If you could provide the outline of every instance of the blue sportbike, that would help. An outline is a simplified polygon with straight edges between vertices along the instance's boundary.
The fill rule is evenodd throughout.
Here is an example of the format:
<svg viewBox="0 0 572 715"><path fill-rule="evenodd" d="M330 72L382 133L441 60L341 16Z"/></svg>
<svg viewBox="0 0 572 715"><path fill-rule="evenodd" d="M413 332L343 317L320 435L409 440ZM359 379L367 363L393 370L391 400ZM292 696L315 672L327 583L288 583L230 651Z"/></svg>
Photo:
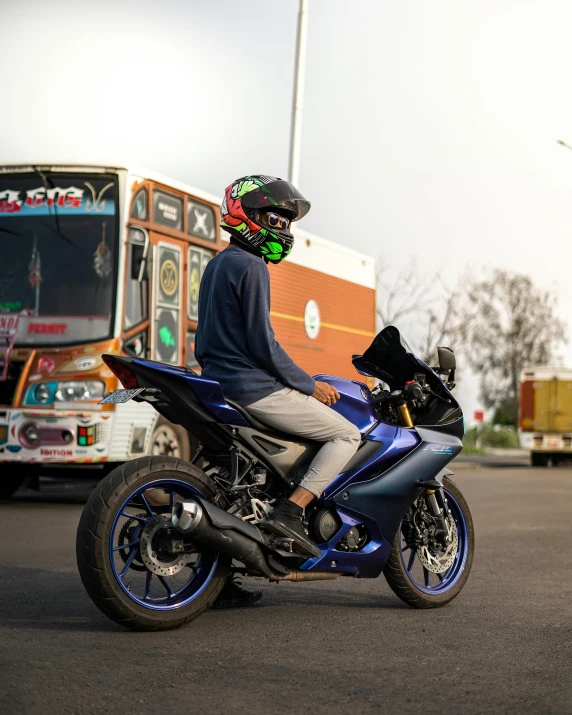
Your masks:
<svg viewBox="0 0 572 715"><path fill-rule="evenodd" d="M273 581L306 581L377 577L382 573L397 596L413 608L442 607L458 595L468 579L474 552L474 527L468 505L446 466L461 451L464 428L462 410L452 394L455 376L455 356L449 348L439 348L439 365L431 369L412 353L394 326L381 331L364 354L352 357L357 372L379 380L373 391L364 382L323 375L316 377L335 386L342 398L332 407L356 425L363 435L360 448L344 469L306 511L307 528L322 553L309 559L296 552L288 538L265 531L264 525L276 503L297 485L321 445L273 430L249 414L248 409L225 398L219 384L199 376L191 370L142 359L106 355L103 359L124 387L106 396L102 402L143 401L150 403L164 418L187 429L201 443L190 462L161 456L139 458L116 468L100 483L85 506L77 533L77 561L83 584L97 607L118 624L137 630L171 630L195 619L214 602L233 569L247 576L261 576Z"/></svg>

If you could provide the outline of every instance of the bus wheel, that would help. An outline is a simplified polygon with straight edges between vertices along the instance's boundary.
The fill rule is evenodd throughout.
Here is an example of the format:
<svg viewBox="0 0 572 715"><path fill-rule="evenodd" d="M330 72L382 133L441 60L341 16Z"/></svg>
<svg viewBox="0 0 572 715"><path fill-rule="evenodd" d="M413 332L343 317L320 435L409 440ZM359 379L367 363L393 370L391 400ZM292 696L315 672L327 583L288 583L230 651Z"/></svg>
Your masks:
<svg viewBox="0 0 572 715"><path fill-rule="evenodd" d="M20 487L24 481L25 477L21 469L12 469L7 465L2 467L0 479L0 500L5 500L10 498Z"/></svg>
<svg viewBox="0 0 572 715"><path fill-rule="evenodd" d="M191 446L189 436L186 430L178 425L174 425L162 417L160 417L156 425L152 435L150 453L153 456L166 456L179 458L185 461L189 461L191 456Z"/></svg>

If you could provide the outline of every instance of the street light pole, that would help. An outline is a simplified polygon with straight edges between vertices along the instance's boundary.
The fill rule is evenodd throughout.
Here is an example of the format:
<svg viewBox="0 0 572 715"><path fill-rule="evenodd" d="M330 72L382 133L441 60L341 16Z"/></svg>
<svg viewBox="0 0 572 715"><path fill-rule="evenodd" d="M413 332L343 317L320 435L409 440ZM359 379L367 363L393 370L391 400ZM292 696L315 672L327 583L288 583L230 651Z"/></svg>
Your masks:
<svg viewBox="0 0 572 715"><path fill-rule="evenodd" d="M305 68L306 60L307 24L307 0L299 0L295 65L290 134L289 166L288 173L289 180L296 187L299 183L302 118Z"/></svg>

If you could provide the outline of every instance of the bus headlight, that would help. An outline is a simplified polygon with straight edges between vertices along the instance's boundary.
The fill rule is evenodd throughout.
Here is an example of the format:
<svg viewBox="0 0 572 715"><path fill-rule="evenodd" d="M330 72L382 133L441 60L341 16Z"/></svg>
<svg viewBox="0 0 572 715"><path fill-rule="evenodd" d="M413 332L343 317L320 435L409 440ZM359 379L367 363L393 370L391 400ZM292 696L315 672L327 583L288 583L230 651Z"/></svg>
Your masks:
<svg viewBox="0 0 572 715"><path fill-rule="evenodd" d="M43 404L47 403L51 400L52 394L52 389L50 389L50 386L44 383L40 383L34 388L33 393L35 399L38 403Z"/></svg>
<svg viewBox="0 0 572 715"><path fill-rule="evenodd" d="M65 402L70 401L92 400L101 398L104 394L105 386L103 382L93 380L79 381L75 380L71 381L59 382L55 395L55 401Z"/></svg>

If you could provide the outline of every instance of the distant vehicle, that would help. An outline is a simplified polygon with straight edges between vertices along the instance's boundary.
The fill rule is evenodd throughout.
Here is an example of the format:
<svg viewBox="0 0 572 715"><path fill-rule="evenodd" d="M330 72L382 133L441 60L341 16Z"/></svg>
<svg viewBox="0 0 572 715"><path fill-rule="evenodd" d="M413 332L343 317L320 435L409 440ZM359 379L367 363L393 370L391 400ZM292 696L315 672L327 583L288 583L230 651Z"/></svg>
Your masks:
<svg viewBox="0 0 572 715"><path fill-rule="evenodd" d="M549 463L556 464L560 461L572 458L572 370L560 367L542 366L523 370L521 377L519 420L519 435L521 447L531 451L531 462L533 466L548 466Z"/></svg>
<svg viewBox="0 0 572 715"><path fill-rule="evenodd" d="M116 464L144 455L164 455L190 459L194 441L187 431L159 416L150 406L96 404L106 392L116 389L118 381L100 357L104 353L146 358L196 369L193 351L201 276L208 261L227 245L219 229L220 198L149 172L120 166L52 165L0 166L0 438L0 499L10 496L27 476L56 473L74 466L104 472ZM351 351L365 349L375 330L375 259L298 230L296 245L287 263L271 268L273 323L279 340L298 363L310 373L326 371L351 377Z"/></svg>

